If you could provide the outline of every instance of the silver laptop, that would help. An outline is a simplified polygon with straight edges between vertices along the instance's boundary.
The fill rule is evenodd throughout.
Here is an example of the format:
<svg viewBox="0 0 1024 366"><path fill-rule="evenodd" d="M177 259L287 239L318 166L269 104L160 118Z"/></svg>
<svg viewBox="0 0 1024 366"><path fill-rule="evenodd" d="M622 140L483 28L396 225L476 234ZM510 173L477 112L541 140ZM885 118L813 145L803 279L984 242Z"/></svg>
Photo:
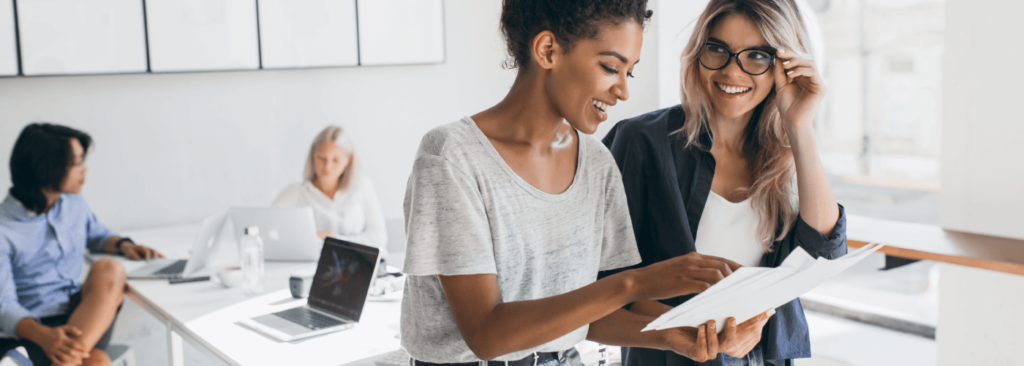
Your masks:
<svg viewBox="0 0 1024 366"><path fill-rule="evenodd" d="M179 278L186 277L205 267L208 263L212 254L219 245L218 237L226 221L226 215L222 214L204 220L202 227L194 244L188 259L172 259L164 258L150 260L147 265L128 273L128 278L135 279L148 279Z"/></svg>
<svg viewBox="0 0 1024 366"><path fill-rule="evenodd" d="M232 208L229 212L234 228L235 239L240 242L244 234L244 228L255 226L259 227L259 234L264 244L264 259L272 261L316 261L319 257L323 241L318 238L312 208L308 207L277 207L265 208Z"/></svg>
<svg viewBox="0 0 1024 366"><path fill-rule="evenodd" d="M380 253L377 248L327 237L323 245L317 269L313 279L307 304L269 314L241 320L241 324L282 341L290 341L343 330L354 327L360 319L379 261Z"/></svg>

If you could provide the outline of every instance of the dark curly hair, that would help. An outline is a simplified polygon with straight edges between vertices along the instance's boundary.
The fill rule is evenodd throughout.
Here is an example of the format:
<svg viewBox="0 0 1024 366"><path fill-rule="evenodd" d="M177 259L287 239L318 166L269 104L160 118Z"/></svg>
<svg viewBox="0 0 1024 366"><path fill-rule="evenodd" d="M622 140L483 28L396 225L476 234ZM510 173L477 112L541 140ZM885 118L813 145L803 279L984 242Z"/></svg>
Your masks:
<svg viewBox="0 0 1024 366"><path fill-rule="evenodd" d="M575 42L581 39L592 39L597 37L601 26L608 23L617 25L626 20L632 20L642 26L651 18L653 11L647 9L647 0L504 0L501 18L501 32L506 42L510 59L503 64L509 69L526 67L532 55L531 47L534 37L541 32L547 30L554 34L558 43L563 47L566 53L570 52Z"/></svg>

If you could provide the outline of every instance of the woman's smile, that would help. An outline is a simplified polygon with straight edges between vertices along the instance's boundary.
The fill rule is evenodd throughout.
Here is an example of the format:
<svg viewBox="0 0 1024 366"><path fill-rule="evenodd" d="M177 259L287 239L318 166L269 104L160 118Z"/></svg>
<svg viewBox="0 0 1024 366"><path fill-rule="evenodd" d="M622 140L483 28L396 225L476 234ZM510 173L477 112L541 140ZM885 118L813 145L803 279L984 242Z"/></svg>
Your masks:
<svg viewBox="0 0 1024 366"><path fill-rule="evenodd" d="M733 84L729 84L717 82L714 82L715 86L722 92L728 96L738 96L753 90L752 87Z"/></svg>
<svg viewBox="0 0 1024 366"><path fill-rule="evenodd" d="M597 99L590 99L590 104L595 110L597 114L599 122L603 122L608 118L607 111L609 107L614 105L616 103L608 103L601 101Z"/></svg>

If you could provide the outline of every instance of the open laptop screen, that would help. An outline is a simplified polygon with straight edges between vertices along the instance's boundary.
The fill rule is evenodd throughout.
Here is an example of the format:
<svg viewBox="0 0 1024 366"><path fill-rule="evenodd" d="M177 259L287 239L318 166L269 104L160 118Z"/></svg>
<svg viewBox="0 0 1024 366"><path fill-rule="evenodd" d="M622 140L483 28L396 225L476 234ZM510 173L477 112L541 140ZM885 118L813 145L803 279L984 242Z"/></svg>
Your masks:
<svg viewBox="0 0 1024 366"><path fill-rule="evenodd" d="M313 279L309 295L308 304L317 308L331 312L353 321L358 321L364 306L368 292L374 276L379 254L378 248L357 244L331 238L326 238L315 275Z"/></svg>

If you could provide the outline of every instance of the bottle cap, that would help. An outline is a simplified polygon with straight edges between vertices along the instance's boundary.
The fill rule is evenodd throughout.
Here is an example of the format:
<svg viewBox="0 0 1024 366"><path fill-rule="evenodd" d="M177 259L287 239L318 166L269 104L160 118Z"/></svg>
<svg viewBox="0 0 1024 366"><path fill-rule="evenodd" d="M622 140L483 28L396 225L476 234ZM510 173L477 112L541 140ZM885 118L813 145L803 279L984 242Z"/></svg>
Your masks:
<svg viewBox="0 0 1024 366"><path fill-rule="evenodd" d="M258 226L251 226L253 227L248 227L244 229L244 234L247 235L259 235L259 231Z"/></svg>

